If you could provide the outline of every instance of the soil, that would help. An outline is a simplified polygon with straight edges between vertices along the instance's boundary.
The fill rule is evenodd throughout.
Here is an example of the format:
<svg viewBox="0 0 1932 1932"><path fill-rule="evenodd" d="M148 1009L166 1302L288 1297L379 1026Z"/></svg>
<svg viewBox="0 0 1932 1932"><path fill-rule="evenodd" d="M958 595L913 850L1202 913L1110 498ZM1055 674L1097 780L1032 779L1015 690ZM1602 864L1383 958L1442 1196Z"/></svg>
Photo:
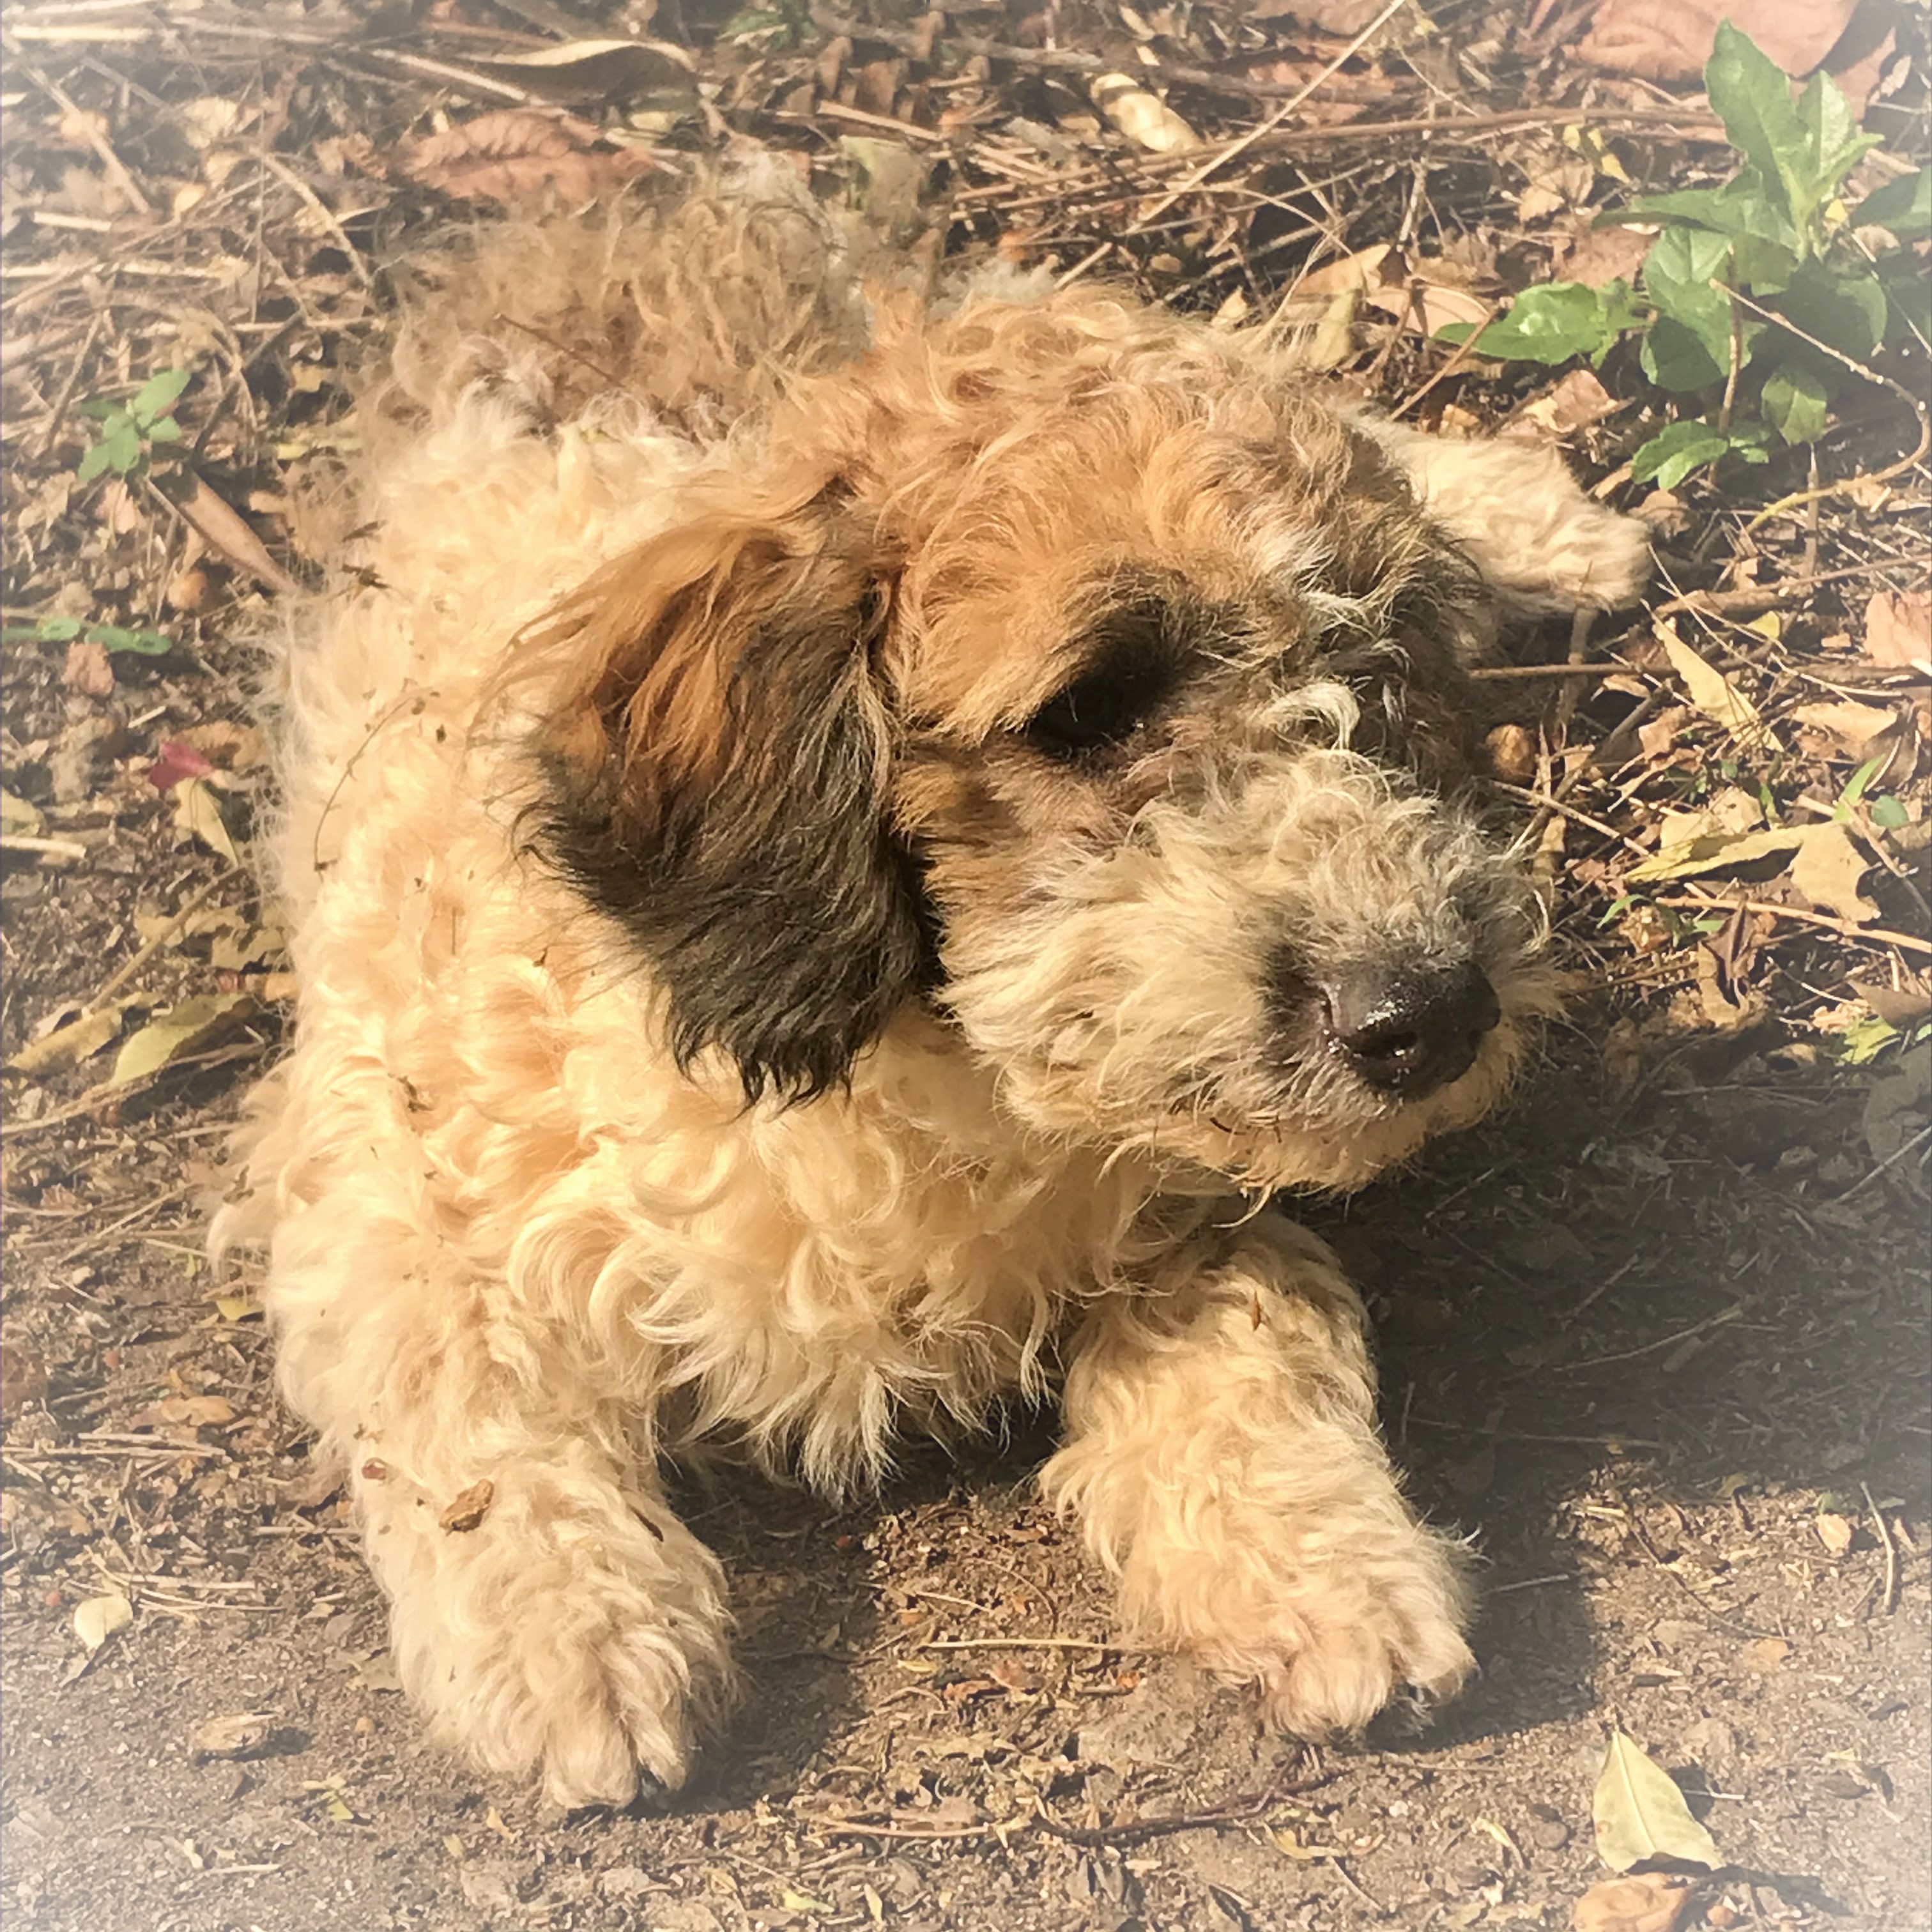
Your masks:
<svg viewBox="0 0 1932 1932"><path fill-rule="evenodd" d="M500 96L442 80L490 50L598 29L568 4L293 10L308 40L274 44L190 6L146 50L89 38L98 8L28 45L28 118L42 146L11 146L5 315L34 332L8 366L8 620L88 616L166 632L157 652L10 645L0 1052L14 1054L110 988L134 1036L146 1017L206 998L234 1001L158 1076L103 1086L101 1055L49 1076L6 1078L4 1301L0 1301L0 1924L32 1932L764 1931L871 1924L904 1932L1306 1932L1566 1924L1605 1874L1592 1830L1592 1789L1614 1729L1675 1778L1727 1862L1691 1888L1679 1923L1912 1932L1932 1925L1932 1262L1924 1179L1927 1010L1908 863L1872 873L1886 937L1808 914L1763 880L1687 922L1681 898L1615 922L1626 850L1650 849L1660 812L1741 779L1730 748L1622 639L1620 688L1523 712L1543 734L1540 788L1562 770L1562 956L1592 988L1512 1108L1350 1201L1294 1204L1342 1252L1377 1321L1388 1431L1419 1503L1476 1552L1482 1665L1446 1712L1316 1751L1263 1733L1240 1691L1115 1642L1105 1582L1034 1496L1052 1418L1016 1414L1002 1440L912 1448L878 1498L836 1510L725 1465L684 1472L683 1506L732 1575L751 1689L693 1784L670 1801L560 1815L525 1788L478 1775L426 1742L396 1690L356 1533L287 1412L247 1274L214 1282L203 1260L204 1201L244 1090L278 1049L286 987L248 868L248 816L264 799L244 638L273 620L260 566L313 567L281 490L288 474L329 460L342 372L380 338L399 240L450 211L405 178L404 142ZM1237 136L1341 56L1314 107L1382 117L1400 141L1322 146L1304 169L1277 145L1123 230L1144 158L1094 119L1081 79L996 61L970 99L956 74L935 81L917 35L843 52L762 28L749 57L694 3L656 28L727 76L674 139L758 138L865 176L878 220L1068 272L1106 264L1148 292L1210 310L1245 290L1258 307L1317 244L1331 259L1400 234L1460 262L1544 273L1588 208L1515 233L1522 170L1469 136L1428 149L1416 133L1444 100L1492 116L1528 100L1634 100L1650 132L1620 150L1645 179L1676 181L1711 134L1682 136L1656 90L1513 49L1514 21L1448 0L1404 52L1188 9L1196 67L1234 61L1251 86L1174 95L1205 134ZM1869 590L1923 579L1924 466L1756 536L1704 484L1676 521L1671 590L1806 577L1783 629L1701 622L1768 714L1822 685L1898 706L1911 756L1888 782L1924 819L1909 717L1924 680L1860 662L1852 632ZM215 538L196 537L139 478L82 488L79 400L191 362L194 472L231 507ZM1366 319L1349 370L1382 394L1493 422L1546 374L1446 370L1440 344ZM559 151L606 183L636 170L622 100ZM1637 781L1561 762L1622 726L1665 730ZM952 110L953 200L882 164L908 127L922 169ZM1766 782L1838 796L1851 755L1787 761ZM1027 128L1086 159L1057 176L1016 136L968 152L972 128ZM220 826L183 812L184 742L213 767ZM1114 54L1120 29L1069 4L1060 41ZM1578 452L1598 474L1643 432L1613 422ZM1671 1932L1663 1918L1598 1920L1594 1932ZM1834 475L1858 466L1847 442L1824 449Z"/></svg>

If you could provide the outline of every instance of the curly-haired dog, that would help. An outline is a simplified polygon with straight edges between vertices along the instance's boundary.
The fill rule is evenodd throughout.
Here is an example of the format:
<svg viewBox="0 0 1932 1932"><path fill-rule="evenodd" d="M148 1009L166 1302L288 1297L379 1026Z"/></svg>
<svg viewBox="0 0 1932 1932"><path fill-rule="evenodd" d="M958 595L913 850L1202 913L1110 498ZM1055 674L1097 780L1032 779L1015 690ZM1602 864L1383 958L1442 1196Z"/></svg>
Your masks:
<svg viewBox="0 0 1932 1932"><path fill-rule="evenodd" d="M1634 589L1643 549L1636 526L1589 504L1550 456L1503 444L1440 442L1346 412L1295 381L1276 346L1091 290L863 305L804 205L745 193L636 229L584 227L501 242L444 299L445 316L517 299L532 325L465 378L430 341L396 380L429 406L369 465L357 572L298 617L286 662L286 816L278 847L302 993L293 1053L262 1088L224 1240L262 1240L286 1391L349 1470L405 1684L447 1736L570 1802L626 1798L643 1771L674 1786L734 1688L724 1577L664 1501L659 1462L699 1435L728 1434L828 1491L878 1476L908 1423L977 1421L1004 1393L1060 1388L1066 1435L1042 1480L1114 1576L1132 1629L1256 1684L1280 1722L1310 1735L1360 1725L1405 1684L1447 1694L1471 1666L1456 1551L1406 1506L1377 1435L1361 1309L1322 1244L1261 1202L1282 1186L1352 1187L1492 1105L1550 994L1533 894L1464 801L1466 658L1496 616L1618 601ZM593 368L603 394L559 400Z"/></svg>

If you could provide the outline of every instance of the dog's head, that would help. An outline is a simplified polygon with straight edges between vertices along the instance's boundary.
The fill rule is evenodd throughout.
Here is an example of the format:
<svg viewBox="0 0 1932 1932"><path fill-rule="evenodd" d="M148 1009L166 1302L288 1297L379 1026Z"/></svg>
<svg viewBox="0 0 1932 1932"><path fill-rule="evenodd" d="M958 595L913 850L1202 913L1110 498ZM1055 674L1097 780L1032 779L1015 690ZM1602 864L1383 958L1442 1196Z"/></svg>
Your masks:
<svg viewBox="0 0 1932 1932"><path fill-rule="evenodd" d="M696 481L668 532L608 566L556 613L536 645L556 674L544 746L546 844L581 890L623 923L664 991L673 1049L687 1065L713 1053L734 1064L747 1094L808 1097L836 1084L902 1005L926 1000L997 1074L1005 1105L1034 1129L1204 1165L1251 1184L1353 1184L1494 1101L1548 992L1535 897L1465 801L1468 708L1462 664L1493 614L1483 578L1378 440L1283 376L1244 341L1097 296L901 320L865 362L804 386L781 412L759 457L719 461ZM1512 554L1519 592L1534 561Z"/></svg>

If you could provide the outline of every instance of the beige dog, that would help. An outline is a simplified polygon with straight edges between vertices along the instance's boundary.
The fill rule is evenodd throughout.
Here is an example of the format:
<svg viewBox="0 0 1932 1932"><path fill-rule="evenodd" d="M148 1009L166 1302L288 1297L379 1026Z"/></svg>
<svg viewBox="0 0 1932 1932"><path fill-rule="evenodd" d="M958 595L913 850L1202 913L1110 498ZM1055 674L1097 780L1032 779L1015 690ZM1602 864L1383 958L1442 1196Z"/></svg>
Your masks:
<svg viewBox="0 0 1932 1932"><path fill-rule="evenodd" d="M1550 992L1535 898L1465 800L1466 659L1502 612L1612 603L1634 590L1644 551L1636 526L1588 502L1551 457L1511 445L1438 442L1347 412L1297 382L1268 336L1219 331L1096 290L866 304L810 205L755 181L661 219L502 236L422 311L393 387L370 405L364 549L297 621L285 659L286 820L278 844L302 990L294 1052L261 1089L221 1241L262 1241L286 1394L350 1471L404 1683L443 1735L570 1803L627 1798L642 1771L675 1786L734 1689L724 1578L664 1501L659 1465L699 1435L726 1435L831 1492L878 1478L906 1425L979 1420L1004 1394L1060 1389L1066 1433L1042 1481L1114 1575L1132 1630L1256 1684L1280 1722L1307 1735L1360 1726L1402 1687L1446 1694L1470 1668L1456 1550L1406 1507L1377 1436L1360 1307L1322 1244L1264 1204L1276 1188L1354 1186L1496 1100ZM456 355L448 332L512 302L526 326Z"/></svg>

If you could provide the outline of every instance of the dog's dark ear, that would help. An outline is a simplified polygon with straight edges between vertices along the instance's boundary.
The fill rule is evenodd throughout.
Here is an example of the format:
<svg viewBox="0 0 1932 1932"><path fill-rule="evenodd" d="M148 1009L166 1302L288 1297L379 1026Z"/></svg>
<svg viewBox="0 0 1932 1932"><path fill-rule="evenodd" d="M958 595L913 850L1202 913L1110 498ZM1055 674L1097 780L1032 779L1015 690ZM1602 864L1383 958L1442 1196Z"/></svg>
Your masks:
<svg viewBox="0 0 1932 1932"><path fill-rule="evenodd" d="M747 506L742 480L669 530L608 566L555 611L532 640L532 651L561 674L540 746L545 797L537 813L538 844L592 901L621 920L650 962L667 999L671 1046L682 1066L715 1047L734 1062L748 1100L770 1091L802 1099L833 1087L924 976L929 951L913 867L887 820L892 724L874 682L872 656L886 621L891 586L861 518L809 481Z"/></svg>

